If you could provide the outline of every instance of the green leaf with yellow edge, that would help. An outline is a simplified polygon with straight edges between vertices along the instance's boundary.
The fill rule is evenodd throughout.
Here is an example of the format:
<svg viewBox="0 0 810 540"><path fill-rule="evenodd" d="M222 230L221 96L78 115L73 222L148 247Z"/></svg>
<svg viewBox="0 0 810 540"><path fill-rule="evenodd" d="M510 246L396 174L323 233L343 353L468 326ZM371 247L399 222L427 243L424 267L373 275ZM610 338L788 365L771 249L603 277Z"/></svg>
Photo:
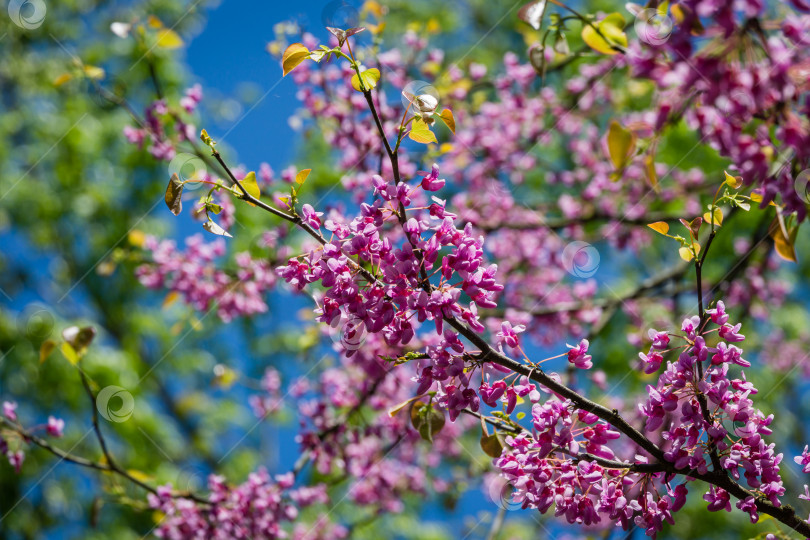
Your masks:
<svg viewBox="0 0 810 540"><path fill-rule="evenodd" d="M609 154L616 170L620 170L624 169L635 149L636 143L636 137L634 133L614 120L611 123L608 129L607 139Z"/></svg>
<svg viewBox="0 0 810 540"><path fill-rule="evenodd" d="M713 225L718 227L722 225L723 219L723 212L719 207L715 207L713 211L704 213L703 218L705 222Z"/></svg>
<svg viewBox="0 0 810 540"><path fill-rule="evenodd" d="M175 49L181 47L184 43L181 37L177 33L170 29L163 29L158 31L158 37L157 46L166 49Z"/></svg>
<svg viewBox="0 0 810 540"><path fill-rule="evenodd" d="M438 116L447 126L455 135L455 122L453 114L450 109L444 109Z"/></svg>
<svg viewBox="0 0 810 540"><path fill-rule="evenodd" d="M311 172L312 169L303 169L296 174L295 180L296 184L301 185L303 185Z"/></svg>
<svg viewBox="0 0 810 540"><path fill-rule="evenodd" d="M743 180L741 176L734 176L730 175L727 171L724 171L725 183L733 189L738 189L742 186Z"/></svg>
<svg viewBox="0 0 810 540"><path fill-rule="evenodd" d="M50 355L56 347L56 343L52 340L49 339L44 341L41 345L39 353L40 363L43 363Z"/></svg>
<svg viewBox="0 0 810 540"><path fill-rule="evenodd" d="M669 228L669 224L662 221L660 221L649 224L648 223L648 227L659 233L663 235L668 235Z"/></svg>
<svg viewBox="0 0 810 540"><path fill-rule="evenodd" d="M257 182L256 175L254 171L250 171L240 182L247 193L256 199L260 199L260 190Z"/></svg>
<svg viewBox="0 0 810 540"><path fill-rule="evenodd" d="M361 72L359 76L355 73L351 80L352 87L357 91L368 91L375 88L380 78L380 71L374 67Z"/></svg>
<svg viewBox="0 0 810 540"><path fill-rule="evenodd" d="M623 29L625 24L624 17L619 13L614 13L609 15L603 20L589 24L584 24L581 35L584 42L593 49L598 52L609 55L617 54L618 50L614 47L618 46L627 47L627 37Z"/></svg>
<svg viewBox="0 0 810 540"><path fill-rule="evenodd" d="M419 118L415 118L412 122L411 129L409 133L409 138L419 143L426 144L433 142L434 143L438 143L434 133L432 132L427 124Z"/></svg>
<svg viewBox="0 0 810 540"><path fill-rule="evenodd" d="M71 345L67 342L63 342L60 347L60 350L64 356L72 365L76 365L79 360L79 356Z"/></svg>
<svg viewBox="0 0 810 540"><path fill-rule="evenodd" d="M285 76L306 59L310 56L310 52L302 43L293 43L285 50L282 56L282 62L283 76Z"/></svg>

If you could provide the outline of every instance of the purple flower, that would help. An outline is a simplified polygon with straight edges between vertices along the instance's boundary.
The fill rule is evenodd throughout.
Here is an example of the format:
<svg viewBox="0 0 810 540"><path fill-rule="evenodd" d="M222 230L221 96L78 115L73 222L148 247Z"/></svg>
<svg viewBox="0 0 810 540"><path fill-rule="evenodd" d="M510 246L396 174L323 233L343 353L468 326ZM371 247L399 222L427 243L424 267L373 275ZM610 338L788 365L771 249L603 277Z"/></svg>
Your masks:
<svg viewBox="0 0 810 540"><path fill-rule="evenodd" d="M589 345L589 341L586 339L582 339L580 343L576 346L567 345L570 349L567 355L568 361L581 369L590 369L592 366L592 356L587 355Z"/></svg>
<svg viewBox="0 0 810 540"><path fill-rule="evenodd" d="M65 423L64 420L57 418L53 416L49 416L48 420L47 429L48 434L54 437L62 437Z"/></svg>
<svg viewBox="0 0 810 540"><path fill-rule="evenodd" d="M802 466L802 473L810 473L810 453L808 453L808 445L806 445L801 455L794 457L794 462Z"/></svg>
<svg viewBox="0 0 810 540"><path fill-rule="evenodd" d="M718 301L716 307L717 308L706 310L706 313L710 315L713 322L719 325L724 325L728 320L729 316L725 312L725 306L723 301Z"/></svg>
<svg viewBox="0 0 810 540"><path fill-rule="evenodd" d="M314 229L319 229L321 225L319 217L324 214L321 212L316 212L312 206L308 204L304 204L302 207L302 217L303 221L309 225Z"/></svg>
<svg viewBox="0 0 810 540"><path fill-rule="evenodd" d="M741 342L745 339L744 335L738 333L741 327L741 323L737 323L736 325L732 326L728 324L721 325L719 332L719 336L723 339L729 342Z"/></svg>
<svg viewBox="0 0 810 540"><path fill-rule="evenodd" d="M17 407L17 403L15 402L3 401L3 413L8 419L12 421L16 421L17 419L16 411Z"/></svg>
<svg viewBox="0 0 810 540"><path fill-rule="evenodd" d="M719 487L711 486L710 491L703 495L703 499L709 503L707 509L712 512L723 510L730 512L731 510L729 493Z"/></svg>
<svg viewBox="0 0 810 540"><path fill-rule="evenodd" d="M442 188L445 184L445 179L438 179L439 172L439 168L437 164L433 164L431 172L426 175L422 180L421 184L422 188L426 191L437 191Z"/></svg>
<svg viewBox="0 0 810 540"><path fill-rule="evenodd" d="M509 321L502 322L501 331L497 333L498 344L504 343L511 348L517 348L519 345L519 340L517 334L525 331L526 327L523 325L517 325L513 327Z"/></svg>
<svg viewBox="0 0 810 540"><path fill-rule="evenodd" d="M19 474L21 470L21 467L24 460L25 456L22 450L17 450L19 451L13 452L9 451L7 455L9 462L14 468L16 473Z"/></svg>

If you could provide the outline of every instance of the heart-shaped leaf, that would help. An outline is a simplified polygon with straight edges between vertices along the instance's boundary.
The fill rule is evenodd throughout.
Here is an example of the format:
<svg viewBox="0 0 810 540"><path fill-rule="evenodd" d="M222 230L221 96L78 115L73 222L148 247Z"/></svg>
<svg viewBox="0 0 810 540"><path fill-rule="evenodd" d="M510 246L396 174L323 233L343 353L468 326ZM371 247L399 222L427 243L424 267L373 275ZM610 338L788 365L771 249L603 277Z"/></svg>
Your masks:
<svg viewBox="0 0 810 540"><path fill-rule="evenodd" d="M661 221L652 223L647 225L648 227L663 235L667 235L668 231L669 231L669 227L668 223Z"/></svg>
<svg viewBox="0 0 810 540"><path fill-rule="evenodd" d="M419 118L415 118L412 122L411 130L408 137L417 142L424 144L433 143L437 142L435 135L426 123Z"/></svg>
<svg viewBox="0 0 810 540"><path fill-rule="evenodd" d="M356 73L351 80L351 84L354 89L358 91L369 91L376 87L380 77L380 72L377 68L372 68L367 70L360 72L360 77Z"/></svg>
<svg viewBox="0 0 810 540"><path fill-rule="evenodd" d="M625 23L623 16L618 13L613 13L601 21L588 24L584 24L581 35L584 42L593 49L601 53L609 55L617 54L616 46L627 47L627 37L623 30Z"/></svg>

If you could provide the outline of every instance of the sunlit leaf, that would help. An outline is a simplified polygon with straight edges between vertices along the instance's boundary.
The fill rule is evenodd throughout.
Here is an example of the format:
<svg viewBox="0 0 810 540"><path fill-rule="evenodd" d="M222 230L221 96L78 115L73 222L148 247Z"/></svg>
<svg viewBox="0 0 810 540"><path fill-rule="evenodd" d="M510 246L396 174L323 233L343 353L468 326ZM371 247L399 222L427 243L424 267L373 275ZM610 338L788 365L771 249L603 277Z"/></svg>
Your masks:
<svg viewBox="0 0 810 540"><path fill-rule="evenodd" d="M770 233L773 240L776 253L785 260L792 262L797 262L797 258L795 250L795 243L798 227L794 227L789 231L786 237L782 228L776 219L771 225L771 229Z"/></svg>
<svg viewBox="0 0 810 540"><path fill-rule="evenodd" d="M741 176L734 176L730 175L727 171L724 171L725 179L725 183L733 189L738 189L742 186L743 180Z"/></svg>
<svg viewBox="0 0 810 540"><path fill-rule="evenodd" d="M647 175L648 180L651 186L656 192L660 191L660 187L658 181L655 165L655 156L652 154L647 154L644 160L645 162L645 168Z"/></svg>
<svg viewBox="0 0 810 540"><path fill-rule="evenodd" d="M134 229L128 233L128 241L132 246L141 248L145 243L146 239L146 235L142 230Z"/></svg>
<svg viewBox="0 0 810 540"><path fill-rule="evenodd" d="M455 122L453 114L450 109L444 109L438 116L447 126L455 134Z"/></svg>
<svg viewBox="0 0 810 540"><path fill-rule="evenodd" d="M302 43L293 43L285 50L282 56L282 63L283 75L285 76L311 55L309 51Z"/></svg>
<svg viewBox="0 0 810 540"><path fill-rule="evenodd" d="M84 73L91 79L100 80L105 77L105 73L104 69L96 66L88 65L84 65L83 68Z"/></svg>
<svg viewBox="0 0 810 540"><path fill-rule="evenodd" d="M715 207L713 211L704 213L703 218L708 224L712 224L718 227L722 225L723 219L723 212L719 207Z"/></svg>
<svg viewBox="0 0 810 540"><path fill-rule="evenodd" d="M63 342L60 347L61 352L64 356L71 364L76 365L79 360L79 356L71 345L67 342Z"/></svg>
<svg viewBox="0 0 810 540"><path fill-rule="evenodd" d="M601 21L590 24L584 24L581 35L584 42L593 49L601 53L611 55L617 54L616 46L627 47L627 37L623 30L625 23L623 16L618 13L613 13Z"/></svg>
<svg viewBox="0 0 810 540"><path fill-rule="evenodd" d="M358 91L368 91L375 88L380 77L380 73L378 69L374 68L371 68L364 71L360 72L360 76L354 74L351 80L351 84L354 89ZM360 84L362 79L362 85Z"/></svg>
<svg viewBox="0 0 810 540"><path fill-rule="evenodd" d="M434 133L432 132L427 124L419 118L415 118L412 122L411 129L409 133L409 138L420 143L427 144L432 142L436 143L437 141Z"/></svg>
<svg viewBox="0 0 810 540"><path fill-rule="evenodd" d="M167 49L175 49L181 47L184 43L181 37L177 33L170 29L163 29L158 32L158 38L157 45L162 48Z"/></svg>
<svg viewBox="0 0 810 540"><path fill-rule="evenodd" d="M296 184L300 185L304 184L312 169L303 169L296 174L295 180Z"/></svg>
<svg viewBox="0 0 810 540"><path fill-rule="evenodd" d="M260 190L257 182L256 175L254 171L250 171L240 182L249 195L256 199L260 199Z"/></svg>
<svg viewBox="0 0 810 540"><path fill-rule="evenodd" d="M182 201L181 203L183 188L183 183L179 178L178 174L174 173L171 178L166 190L164 198L167 206L174 215L179 215L182 210Z"/></svg>
<svg viewBox="0 0 810 540"><path fill-rule="evenodd" d="M663 235L667 235L669 228L669 224L663 221L655 222L647 225L648 227Z"/></svg>
<svg viewBox="0 0 810 540"><path fill-rule="evenodd" d="M692 260L694 257L692 250L686 247L682 247L680 248L679 249L679 255L683 260L688 262Z"/></svg>
<svg viewBox="0 0 810 540"><path fill-rule="evenodd" d="M612 162L617 170L623 169L627 164L629 157L633 154L636 144L636 137L634 133L614 120L609 126L607 139L609 154Z"/></svg>

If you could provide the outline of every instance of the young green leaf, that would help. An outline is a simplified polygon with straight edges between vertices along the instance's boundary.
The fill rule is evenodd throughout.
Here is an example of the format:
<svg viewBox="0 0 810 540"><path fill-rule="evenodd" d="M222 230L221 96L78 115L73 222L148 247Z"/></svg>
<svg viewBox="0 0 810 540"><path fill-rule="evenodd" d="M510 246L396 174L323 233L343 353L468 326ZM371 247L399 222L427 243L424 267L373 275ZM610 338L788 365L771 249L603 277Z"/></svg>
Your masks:
<svg viewBox="0 0 810 540"><path fill-rule="evenodd" d="M260 199L260 190L257 182L256 175L254 171L250 171L240 182L244 188L247 193L256 199Z"/></svg>
<svg viewBox="0 0 810 540"><path fill-rule="evenodd" d="M73 365L77 364L79 360L79 356L71 345L67 342L63 342L60 347L60 349L65 358Z"/></svg>
<svg viewBox="0 0 810 540"><path fill-rule="evenodd" d="M358 91L368 91L375 88L380 77L379 69L373 68L360 72L360 76L354 74L351 80L351 84L354 89Z"/></svg>
<svg viewBox="0 0 810 540"><path fill-rule="evenodd" d="M636 147L636 137L634 133L614 120L609 126L607 139L609 154L612 162L617 170L623 170Z"/></svg>
<svg viewBox="0 0 810 540"><path fill-rule="evenodd" d="M434 133L430 129L426 123L418 118L416 118L412 121L411 130L408 137L415 141L423 144L427 144L432 142L437 143L437 140Z"/></svg>
<svg viewBox="0 0 810 540"><path fill-rule="evenodd" d="M623 16L619 13L613 13L601 21L590 24L583 24L581 35L584 42L593 49L601 53L609 55L617 54L616 46L627 47L627 37L623 29L625 24Z"/></svg>
<svg viewBox="0 0 810 540"><path fill-rule="evenodd" d="M310 56L310 52L302 43L292 43L284 52L282 58L282 62L283 76L285 76L289 73L302 62Z"/></svg>
<svg viewBox="0 0 810 540"><path fill-rule="evenodd" d="M724 171L725 183L733 189L738 189L742 186L743 180L741 176L734 176L730 175L727 171Z"/></svg>
<svg viewBox="0 0 810 540"><path fill-rule="evenodd" d="M445 426L445 417L443 413L427 403L421 402L416 402L411 410L411 422L413 426L420 434L423 439L432 442L434 434L438 433Z"/></svg>
<svg viewBox="0 0 810 540"><path fill-rule="evenodd" d="M183 189L183 182L181 182L177 173L174 173L171 178L166 190L164 198L167 206L174 215L180 215L182 208L182 203L181 201Z"/></svg>
<svg viewBox="0 0 810 540"><path fill-rule="evenodd" d="M166 49L175 49L181 47L184 43L181 37L177 33L170 29L161 29L158 33L158 37L157 46Z"/></svg>
<svg viewBox="0 0 810 540"><path fill-rule="evenodd" d="M723 212L719 207L715 207L713 211L704 213L703 218L707 223L712 224L717 227L721 226L723 221Z"/></svg>

